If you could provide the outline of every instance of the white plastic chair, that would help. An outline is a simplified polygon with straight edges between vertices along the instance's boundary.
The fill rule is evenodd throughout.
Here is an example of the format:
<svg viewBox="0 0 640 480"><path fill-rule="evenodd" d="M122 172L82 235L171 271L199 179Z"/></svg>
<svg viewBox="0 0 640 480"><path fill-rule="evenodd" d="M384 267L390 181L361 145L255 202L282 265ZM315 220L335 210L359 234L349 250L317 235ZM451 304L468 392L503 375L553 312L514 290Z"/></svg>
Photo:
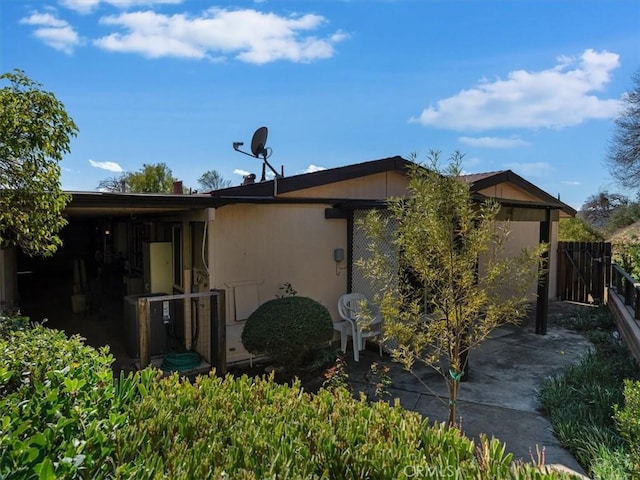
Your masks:
<svg viewBox="0 0 640 480"><path fill-rule="evenodd" d="M354 360L359 362L359 352L363 350L367 339L378 337L379 352L382 357L382 320L379 308L375 305L369 302L364 294L358 293L350 293L340 297L338 301L338 310L340 317L350 324L351 328L351 335L353 343ZM341 343L342 351L346 352L347 337Z"/></svg>
<svg viewBox="0 0 640 480"><path fill-rule="evenodd" d="M341 349L342 353L346 353L348 339L352 334L352 327L350 322L343 320L341 320L333 323L333 328L340 333Z"/></svg>

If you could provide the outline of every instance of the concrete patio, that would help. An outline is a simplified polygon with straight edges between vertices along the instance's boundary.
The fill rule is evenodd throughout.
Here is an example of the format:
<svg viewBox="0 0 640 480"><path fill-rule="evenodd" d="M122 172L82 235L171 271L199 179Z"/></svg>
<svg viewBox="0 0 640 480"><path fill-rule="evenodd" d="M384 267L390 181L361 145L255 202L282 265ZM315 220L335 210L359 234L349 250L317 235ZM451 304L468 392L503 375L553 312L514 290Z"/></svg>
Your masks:
<svg viewBox="0 0 640 480"><path fill-rule="evenodd" d="M544 450L545 464L560 464L584 475L583 470L572 455L561 446L553 434L551 425L538 410L537 392L545 379L558 373L568 365L578 363L582 355L592 346L584 336L553 324L552 320L555 315L566 314L576 309L589 307L559 302L550 304L549 314L550 320L547 335L535 335L533 319L529 319L519 326L504 326L494 331L489 339L472 351L469 357L470 371L468 380L461 383L458 402L458 416L461 420L463 433L477 439L481 433L496 437L506 443L507 451L512 452L515 458L526 461L537 460L537 449ZM349 379L357 390L366 391L368 384L367 376L372 362L389 366L392 382L387 399L398 399L403 407L420 413L431 421L446 421L448 414L447 388L441 375L425 365L416 365L415 375L404 370L387 356L381 358L374 349L361 352L359 364L353 361L350 346L346 356Z"/></svg>

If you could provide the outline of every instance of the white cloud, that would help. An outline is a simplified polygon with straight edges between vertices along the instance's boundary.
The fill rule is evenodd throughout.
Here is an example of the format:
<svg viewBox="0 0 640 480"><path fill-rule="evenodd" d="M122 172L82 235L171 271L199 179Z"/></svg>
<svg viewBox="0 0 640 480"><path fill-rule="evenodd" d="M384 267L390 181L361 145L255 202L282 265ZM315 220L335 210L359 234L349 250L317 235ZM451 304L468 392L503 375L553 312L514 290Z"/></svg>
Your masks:
<svg viewBox="0 0 640 480"><path fill-rule="evenodd" d="M256 64L263 64L279 60L287 60L295 62L306 62L333 56L335 44L345 39L347 35L341 32L332 33L324 39L307 33L318 29L326 23L326 18L314 14L281 16L271 13L263 13L252 9L236 10L212 8L195 17L184 14L167 15L149 11L126 12L101 18L100 23L122 29L93 41L97 47L112 51L137 53L150 58L171 56L198 59L218 59L222 57L232 56L244 62Z"/></svg>
<svg viewBox="0 0 640 480"><path fill-rule="evenodd" d="M459 141L464 144L476 147L491 148L512 148L526 146L531 144L517 137L506 138L492 137L468 137L464 136L459 138Z"/></svg>
<svg viewBox="0 0 640 480"><path fill-rule="evenodd" d="M45 26L55 28L61 28L67 26L68 24L66 21L59 19L54 15L50 13L42 13L34 12L28 17L26 17L20 20L20 24L21 23L32 25Z"/></svg>
<svg viewBox="0 0 640 480"><path fill-rule="evenodd" d="M80 13L89 13L100 4L100 0L61 0L60 4L67 8L71 9Z"/></svg>
<svg viewBox="0 0 640 480"><path fill-rule="evenodd" d="M580 182L578 181L564 181L560 182L566 185L573 186L579 186L580 184Z"/></svg>
<svg viewBox="0 0 640 480"><path fill-rule="evenodd" d="M540 162L524 163L513 162L506 165L506 168L510 169L524 177L544 177L549 175L556 169L548 163L544 162Z"/></svg>
<svg viewBox="0 0 640 480"><path fill-rule="evenodd" d="M619 66L619 55L605 51L597 52L588 48L579 58L560 57L556 66L546 70L531 72L521 70L509 72L507 79L483 80L471 89L461 91L456 95L438 101L435 106L426 107L419 117L409 119L423 125L458 130L466 129L480 131L501 128L556 128L576 125L590 119L607 119L615 115L620 107L620 101L616 99L600 99L594 93L602 90L610 80L610 72Z"/></svg>
<svg viewBox="0 0 640 480"><path fill-rule="evenodd" d="M89 163L92 167L105 170L116 173L120 173L124 171L118 163L109 161L96 161L89 159Z"/></svg>
<svg viewBox="0 0 640 480"><path fill-rule="evenodd" d="M182 0L61 0L60 3L64 6L77 12L84 14L89 13L96 9L101 3L124 9L126 9L132 6L141 5L166 4L178 4L182 2Z"/></svg>
<svg viewBox="0 0 640 480"><path fill-rule="evenodd" d="M34 32L35 36L40 39L47 45L68 54L73 53L74 48L80 44L80 39L77 33L69 23L56 17L56 16L50 13L42 13L34 12L29 16L21 19L20 23L37 27Z"/></svg>
<svg viewBox="0 0 640 480"><path fill-rule="evenodd" d="M239 175L243 177L250 174L251 172L241 169L234 169L233 173Z"/></svg>
<svg viewBox="0 0 640 480"><path fill-rule="evenodd" d="M310 164L307 168L300 172L298 172L303 174L306 173L312 173L314 172L326 170L326 168L325 167L317 166L313 164Z"/></svg>

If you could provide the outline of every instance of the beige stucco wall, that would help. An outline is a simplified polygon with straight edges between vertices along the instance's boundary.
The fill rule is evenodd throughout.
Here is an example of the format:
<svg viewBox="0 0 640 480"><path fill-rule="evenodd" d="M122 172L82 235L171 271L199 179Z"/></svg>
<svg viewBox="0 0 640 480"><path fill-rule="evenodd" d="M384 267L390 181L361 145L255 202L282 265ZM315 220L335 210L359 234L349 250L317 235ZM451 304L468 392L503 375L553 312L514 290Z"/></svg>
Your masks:
<svg viewBox="0 0 640 480"><path fill-rule="evenodd" d="M505 257L518 255L525 248L534 248L538 245L540 234L540 222L522 221L517 222L513 221L508 223L508 227L510 231L509 237L504 252ZM551 240L549 244L549 288L548 299L555 300L557 296L557 252L558 222L552 222ZM537 285L532 285L530 292L532 302L537 297ZM499 226L504 226L506 222L496 222ZM478 263L482 269L483 261L482 257Z"/></svg>
<svg viewBox="0 0 640 480"><path fill-rule="evenodd" d="M203 217L198 214L198 221L208 218L209 282L212 288L225 290L225 301L228 363L250 358L241 346L240 336L246 319L255 308L282 293L279 288L288 281L301 296L308 296L325 305L335 320L339 319L336 306L337 298L348 291L346 261L336 266L333 255L334 249L341 248L347 253L347 221L343 219L325 219L325 210L330 204L236 204L220 207ZM392 172L330 184L282 195L281 197L379 199L404 195L407 181L405 176ZM540 222L511 222L511 235L506 254L517 254L522 248L537 246ZM539 200L508 184L483 191L487 195L520 200ZM557 223L553 224L551 256L550 297L555 297L556 283L555 275ZM532 297L536 291L536 286L532 284ZM189 245L186 237L183 245Z"/></svg>
<svg viewBox="0 0 640 480"><path fill-rule="evenodd" d="M537 247L539 241L540 229L540 222L507 222L496 222L498 228L508 228L510 233L503 253L505 257L517 256L523 249L528 248L533 249ZM552 227L552 241L549 246L550 262L549 291L549 299L555 299L557 280L555 272L557 263L557 222L553 222ZM537 295L537 283L531 285L530 294L531 300L534 301ZM482 269L484 261L481 257L479 264L480 269Z"/></svg>
<svg viewBox="0 0 640 480"><path fill-rule="evenodd" d="M346 270L337 270L332 254L335 248L347 249L347 236L346 219L324 219L324 212L327 205L230 205L217 209L211 231L212 251L210 255L213 287L227 290L227 318L237 320L233 303L233 288L254 283L257 287L257 299L261 303L274 298L283 284L289 281L299 295L312 297L327 307L332 314L337 318L337 308L334 304L338 296L346 292Z"/></svg>
<svg viewBox="0 0 640 480"><path fill-rule="evenodd" d="M488 197L526 201L540 201L540 199L512 184L508 183L503 183L481 190L478 192Z"/></svg>
<svg viewBox="0 0 640 480"><path fill-rule="evenodd" d="M522 248L529 247L535 247L539 241L540 229L540 222L511 222L510 226L511 232L507 251L511 254L517 254ZM482 190L478 192L489 197L522 201L540 201L540 199L510 183L503 183ZM549 247L549 299L555 299L557 295L557 265L558 221L552 222L551 239ZM533 293L537 292L537 287L532 287L532 298L534 298Z"/></svg>
<svg viewBox="0 0 640 480"><path fill-rule="evenodd" d="M326 198L363 199L377 199L381 200L393 197L403 197L406 193L406 187L408 182L406 176L397 172L384 172L365 177L357 178L283 194L281 196L285 197Z"/></svg>
<svg viewBox="0 0 640 480"><path fill-rule="evenodd" d="M346 261L336 264L333 253L336 248L347 250L347 221L343 219L325 219L324 212L327 205L250 205L227 205L216 210L215 219L210 225L209 257L212 288L225 290L226 305L227 359L229 363L245 360L249 358L242 345L240 336L246 319L259 305L283 293L279 288L286 283L290 283L299 296L308 296L326 306L333 318L338 319L336 300L347 291Z"/></svg>

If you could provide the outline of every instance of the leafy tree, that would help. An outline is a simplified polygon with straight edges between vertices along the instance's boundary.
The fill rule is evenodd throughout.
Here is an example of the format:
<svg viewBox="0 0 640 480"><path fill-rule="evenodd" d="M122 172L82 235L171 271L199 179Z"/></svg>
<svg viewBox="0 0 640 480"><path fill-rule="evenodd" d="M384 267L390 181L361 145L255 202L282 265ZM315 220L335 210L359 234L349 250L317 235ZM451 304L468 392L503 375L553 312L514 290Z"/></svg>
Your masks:
<svg viewBox="0 0 640 480"><path fill-rule="evenodd" d="M137 193L171 193L173 188L173 183L176 179L173 176L171 171L164 162L156 164L143 164L142 169L136 172L126 174L125 180L129 191Z"/></svg>
<svg viewBox="0 0 640 480"><path fill-rule="evenodd" d="M609 235L640 220L640 203L636 202L630 202L614 210L611 214L608 221L603 229L605 234Z"/></svg>
<svg viewBox="0 0 640 480"><path fill-rule="evenodd" d="M59 163L65 154L70 152L70 138L77 135L77 127L55 95L42 89L42 85L28 78L23 71L17 69L12 72L0 75L0 80L6 80L11 84L0 89L0 247L17 244L27 255L52 255L61 244L58 232L66 223L61 214L70 197L61 191Z"/></svg>
<svg viewBox="0 0 640 480"><path fill-rule="evenodd" d="M98 185L98 189L114 192L149 193L171 193L173 190L173 184L176 180L173 176L171 171L164 162L156 164L143 164L142 168L135 172L127 172L118 177L111 177L101 181Z"/></svg>
<svg viewBox="0 0 640 480"><path fill-rule="evenodd" d="M216 190L229 187L231 186L231 180L225 180L217 170L213 169L204 173L198 180L199 185L205 190Z"/></svg>
<svg viewBox="0 0 640 480"><path fill-rule="evenodd" d="M110 177L100 181L98 185L98 190L110 192L121 192L123 193L127 191L126 178L126 174L123 174L119 176Z"/></svg>
<svg viewBox="0 0 640 480"><path fill-rule="evenodd" d="M613 242L612 249L613 260L619 265L637 281L640 281L640 243L637 237L627 241L623 240Z"/></svg>
<svg viewBox="0 0 640 480"><path fill-rule="evenodd" d="M610 193L605 190L593 195L589 196L581 208L580 215L584 217L591 225L597 228L602 228L606 225L614 211L622 207L626 207L629 203L629 199L625 195L617 193Z"/></svg>
<svg viewBox="0 0 640 480"><path fill-rule="evenodd" d="M612 176L624 187L635 188L640 187L640 71L637 71L632 78L634 85L632 90L626 93L623 99L624 108L620 114L615 120L615 129L613 138L609 146L607 158Z"/></svg>
<svg viewBox="0 0 640 480"><path fill-rule="evenodd" d="M560 219L559 223L558 240L563 241L594 242L604 241L603 234L595 228L581 216L576 216L578 217Z"/></svg>
<svg viewBox="0 0 640 480"><path fill-rule="evenodd" d="M439 168L439 152L429 154L430 169L414 163L410 169L407 199L392 199L388 206L391 219L385 219L373 209L362 224L371 241L368 258L358 261L378 291L375 300L380 306L385 323L384 334L394 359L411 372L414 362L422 362L440 373L447 383L449 396L449 425L455 425L459 384L466 367L466 357L470 350L481 343L495 327L509 323L517 323L525 314L530 298L529 294L537 279L537 268L546 245L531 250L526 249L516 257L508 257L503 251L508 235L508 223L495 223L500 206L494 202L479 204L473 201L469 185L459 178L462 155L457 152L452 156L450 165L443 172ZM388 255L389 247L399 255ZM397 264L406 266L398 272Z"/></svg>

